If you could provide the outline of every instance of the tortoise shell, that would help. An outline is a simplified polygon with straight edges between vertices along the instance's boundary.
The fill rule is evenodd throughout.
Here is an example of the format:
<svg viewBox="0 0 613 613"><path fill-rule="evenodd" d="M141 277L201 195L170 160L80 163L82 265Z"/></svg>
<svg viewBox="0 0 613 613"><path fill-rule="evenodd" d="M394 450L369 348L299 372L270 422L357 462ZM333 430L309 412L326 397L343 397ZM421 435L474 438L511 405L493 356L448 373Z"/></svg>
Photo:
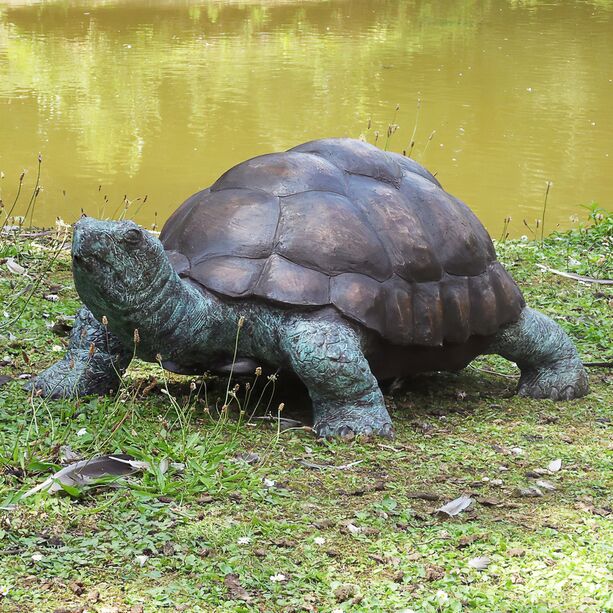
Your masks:
<svg viewBox="0 0 613 613"><path fill-rule="evenodd" d="M160 238L177 272L219 295L232 298L255 298L277 304L298 307L333 306L344 316L359 323L397 345L441 346L444 342L461 344L474 335L490 336L503 325L517 319L524 303L520 290L497 260L492 241L481 223L466 205L444 191L434 176L411 159L354 139L325 139L305 143L286 152L263 155L241 163L223 174L212 186L190 197L166 222Z"/></svg>

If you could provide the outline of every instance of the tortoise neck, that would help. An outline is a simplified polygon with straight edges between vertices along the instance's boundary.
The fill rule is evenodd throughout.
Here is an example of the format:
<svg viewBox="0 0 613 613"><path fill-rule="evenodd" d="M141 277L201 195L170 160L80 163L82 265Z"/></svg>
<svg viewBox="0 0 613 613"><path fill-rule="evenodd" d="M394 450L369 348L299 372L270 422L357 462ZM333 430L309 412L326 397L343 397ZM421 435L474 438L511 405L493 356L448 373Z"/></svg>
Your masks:
<svg viewBox="0 0 613 613"><path fill-rule="evenodd" d="M140 345L137 349L137 354L145 359L157 361L158 354L164 359L172 359L179 349L183 352L196 343L200 346L210 346L214 351L213 332L222 315L212 296L200 291L188 282L181 279L169 264L164 271L160 270L160 278L152 285L157 289L149 293L145 302L140 305L138 318L139 326Z"/></svg>

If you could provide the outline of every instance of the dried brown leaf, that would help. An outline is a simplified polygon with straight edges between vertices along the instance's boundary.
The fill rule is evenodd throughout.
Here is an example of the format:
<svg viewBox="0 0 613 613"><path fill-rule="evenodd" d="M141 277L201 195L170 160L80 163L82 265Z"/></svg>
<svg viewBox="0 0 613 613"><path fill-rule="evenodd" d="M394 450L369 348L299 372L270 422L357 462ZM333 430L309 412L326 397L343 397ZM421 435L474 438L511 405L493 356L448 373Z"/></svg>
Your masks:
<svg viewBox="0 0 613 613"><path fill-rule="evenodd" d="M230 599L235 600L240 600L246 602L251 602L252 598L248 592L241 586L238 574L230 573L224 577L224 585L226 586Z"/></svg>

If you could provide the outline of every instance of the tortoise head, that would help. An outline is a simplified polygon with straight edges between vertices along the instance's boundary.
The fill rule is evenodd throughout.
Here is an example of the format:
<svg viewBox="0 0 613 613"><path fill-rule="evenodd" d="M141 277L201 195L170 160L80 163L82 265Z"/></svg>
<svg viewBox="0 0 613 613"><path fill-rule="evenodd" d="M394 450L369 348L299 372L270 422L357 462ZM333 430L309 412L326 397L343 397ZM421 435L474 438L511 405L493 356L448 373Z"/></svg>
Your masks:
<svg viewBox="0 0 613 613"><path fill-rule="evenodd" d="M159 293L162 280L162 273L166 267L171 268L161 243L158 239L131 221L103 221L88 217L83 217L75 224L72 247L73 274L77 291L83 301L98 319L105 314L109 319L129 315L150 300L153 294Z"/></svg>

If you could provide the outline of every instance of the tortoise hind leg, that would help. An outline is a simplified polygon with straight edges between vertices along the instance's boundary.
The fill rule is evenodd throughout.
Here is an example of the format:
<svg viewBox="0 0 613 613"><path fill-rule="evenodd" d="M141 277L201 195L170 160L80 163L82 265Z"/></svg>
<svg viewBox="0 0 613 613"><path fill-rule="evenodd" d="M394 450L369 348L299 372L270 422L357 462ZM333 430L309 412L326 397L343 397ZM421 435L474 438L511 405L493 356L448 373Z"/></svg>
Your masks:
<svg viewBox="0 0 613 613"><path fill-rule="evenodd" d="M39 374L25 388L38 391L44 396L51 398L70 398L92 394L104 394L118 387L120 378L132 359L133 352L129 350L98 321L86 307L82 307L76 315L67 353L63 358Z"/></svg>
<svg viewBox="0 0 613 613"><path fill-rule="evenodd" d="M518 394L535 398L550 398L554 400L562 400L582 397L589 392L588 377L574 344L558 324L538 311L525 307L518 321L505 327L498 332L493 343L488 349L488 353L496 353L516 363L521 371Z"/></svg>
<svg viewBox="0 0 613 613"><path fill-rule="evenodd" d="M354 434L377 435L393 438L392 422L385 406L383 395L365 357L362 352L358 335L350 326L338 321L307 317L294 320L288 327L282 342L282 347L294 371L307 387L313 406L313 428L319 437L339 436L344 437Z"/></svg>

